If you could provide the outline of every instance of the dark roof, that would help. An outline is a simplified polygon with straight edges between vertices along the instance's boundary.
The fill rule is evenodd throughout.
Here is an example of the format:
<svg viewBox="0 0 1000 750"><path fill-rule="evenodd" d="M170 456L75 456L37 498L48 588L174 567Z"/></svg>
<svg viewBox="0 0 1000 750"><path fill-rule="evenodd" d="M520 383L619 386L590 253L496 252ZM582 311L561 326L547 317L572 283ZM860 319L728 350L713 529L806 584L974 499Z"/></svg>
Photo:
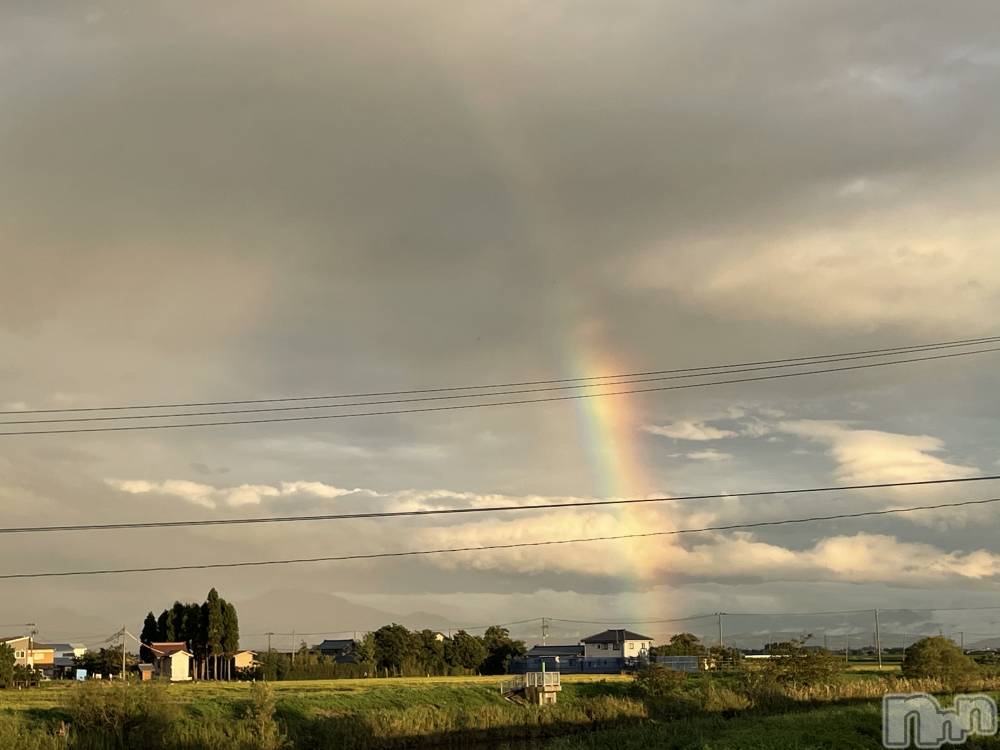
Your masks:
<svg viewBox="0 0 1000 750"><path fill-rule="evenodd" d="M353 639L328 639L316 646L316 650L323 651L342 651L353 648L355 643Z"/></svg>
<svg viewBox="0 0 1000 750"><path fill-rule="evenodd" d="M186 642L153 642L146 645L158 656L170 656L175 653L182 652L191 655L188 651Z"/></svg>
<svg viewBox="0 0 1000 750"><path fill-rule="evenodd" d="M530 657L579 656L583 654L583 646L578 644L576 645L537 645L528 651L526 656Z"/></svg>
<svg viewBox="0 0 1000 750"><path fill-rule="evenodd" d="M623 629L615 629L613 630L607 630L589 637L582 640L582 643L619 643L626 640L650 641L654 640L647 636Z"/></svg>

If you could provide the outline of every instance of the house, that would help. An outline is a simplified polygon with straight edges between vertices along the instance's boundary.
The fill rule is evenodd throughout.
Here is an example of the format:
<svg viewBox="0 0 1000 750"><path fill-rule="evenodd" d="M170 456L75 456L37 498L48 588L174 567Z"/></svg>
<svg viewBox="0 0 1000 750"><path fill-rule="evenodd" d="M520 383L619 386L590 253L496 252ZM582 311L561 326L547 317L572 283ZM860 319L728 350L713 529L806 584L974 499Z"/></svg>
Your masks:
<svg viewBox="0 0 1000 750"><path fill-rule="evenodd" d="M337 658L346 656L354 652L355 642L353 639L327 639L315 647L314 650L325 656Z"/></svg>
<svg viewBox="0 0 1000 750"><path fill-rule="evenodd" d="M155 657L155 668L154 672L157 677L166 678L173 682L191 680L191 659L193 655L187 650L187 644L183 642L154 642L147 645Z"/></svg>
<svg viewBox="0 0 1000 750"><path fill-rule="evenodd" d="M232 664L234 672L251 669L257 665L256 652L248 650L245 650L234 653L232 657Z"/></svg>
<svg viewBox="0 0 1000 750"><path fill-rule="evenodd" d="M537 645L531 648L525 655L518 660L519 665L523 663L523 670L527 672L539 671L543 668L552 671L577 671L580 667L580 662L584 654L584 648L582 644L574 645Z"/></svg>
<svg viewBox="0 0 1000 750"><path fill-rule="evenodd" d="M604 631L584 639L581 642L584 648L584 659L607 659L611 658L628 660L632 659L647 658L654 639L622 628Z"/></svg>
<svg viewBox="0 0 1000 750"><path fill-rule="evenodd" d="M324 656L331 658L338 664L353 664L358 662L357 656L354 652L356 641L352 639L327 639L316 646L313 650L318 652Z"/></svg>
<svg viewBox="0 0 1000 750"><path fill-rule="evenodd" d="M0 638L0 643L8 646L14 651L15 665L35 669L46 671L50 674L54 667L55 651L51 647L36 643L31 635Z"/></svg>
<svg viewBox="0 0 1000 750"><path fill-rule="evenodd" d="M69 677L73 675L76 667L75 659L81 657L86 654L87 650L85 645L77 643L61 643L57 644L49 644L48 647L54 650L54 661L51 677Z"/></svg>

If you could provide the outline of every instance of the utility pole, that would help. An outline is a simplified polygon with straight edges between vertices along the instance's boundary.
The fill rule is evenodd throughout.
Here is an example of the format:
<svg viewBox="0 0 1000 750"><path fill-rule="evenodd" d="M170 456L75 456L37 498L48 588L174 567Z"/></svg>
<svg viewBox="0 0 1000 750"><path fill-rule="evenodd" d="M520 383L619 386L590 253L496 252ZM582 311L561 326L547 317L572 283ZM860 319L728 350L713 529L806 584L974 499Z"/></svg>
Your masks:
<svg viewBox="0 0 1000 750"><path fill-rule="evenodd" d="M541 624L542 644L543 646L547 645L548 624L546 617L541 617Z"/></svg>
<svg viewBox="0 0 1000 750"><path fill-rule="evenodd" d="M829 650L829 645L828 634L824 633L823 637L824 641L824 650L828 652Z"/></svg>
<svg viewBox="0 0 1000 750"><path fill-rule="evenodd" d="M294 628L291 633L291 664L294 668L295 648L295 633Z"/></svg>
<svg viewBox="0 0 1000 750"><path fill-rule="evenodd" d="M845 663L849 665L849 655L850 651L849 640L850 636L845 634Z"/></svg>
<svg viewBox="0 0 1000 750"><path fill-rule="evenodd" d="M723 613L717 611L718 639L718 644L721 649L724 645L723 636L723 630L722 617Z"/></svg>
<svg viewBox="0 0 1000 750"><path fill-rule="evenodd" d="M124 683L125 678L126 664L126 625L123 624L121 635L122 660L121 667L121 678Z"/></svg>
<svg viewBox="0 0 1000 750"><path fill-rule="evenodd" d="M881 671L883 667L881 642L880 637L880 630L879 611L876 607L874 611L875 635L875 645L877 654L878 666L879 671Z"/></svg>
<svg viewBox="0 0 1000 750"><path fill-rule="evenodd" d="M268 632L264 634L266 635L268 640L267 643L267 649L269 653L272 651L271 639L274 634L273 632Z"/></svg>

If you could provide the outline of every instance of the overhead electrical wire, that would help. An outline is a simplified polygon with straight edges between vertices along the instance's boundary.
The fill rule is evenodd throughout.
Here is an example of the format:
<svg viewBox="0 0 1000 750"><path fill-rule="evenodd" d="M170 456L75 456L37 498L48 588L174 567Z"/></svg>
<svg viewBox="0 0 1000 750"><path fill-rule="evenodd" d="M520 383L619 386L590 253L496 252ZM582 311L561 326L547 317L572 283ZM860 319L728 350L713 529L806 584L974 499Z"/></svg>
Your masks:
<svg viewBox="0 0 1000 750"><path fill-rule="evenodd" d="M187 408L321 400L330 400L450 392L462 390L484 390L539 385L553 385L589 381L684 373L764 365L777 365L787 363L818 364L825 360L844 358L856 355L880 355L887 356L898 353L961 347L1000 341L1000 335L903 346L834 353L704 366L543 380L529 380L512 382L413 389L310 396L298 396L255 399L140 404L91 407L64 407L60 408L0 411L0 415L17 415L153 409L158 408Z"/></svg>
<svg viewBox="0 0 1000 750"><path fill-rule="evenodd" d="M194 519L171 521L147 521L23 527L0 527L0 534L26 534L46 532L69 532L237 525L365 519L375 519L543 510L555 510L575 508L725 499L733 497L746 498L862 490L942 485L1000 480L1000 474L912 481L828 486L665 497L589 500L564 502L457 508L305 515L208 519Z"/></svg>
<svg viewBox="0 0 1000 750"><path fill-rule="evenodd" d="M494 391L483 393L470 393L349 402L333 404L313 404L301 406L276 406L246 409L129 415L60 417L56 418L6 420L0 422L0 426L42 424L83 423L181 418L314 410L436 401L479 399L499 396L608 387L683 379L700 378L807 366L800 362L759 366L723 366L712 372L689 374L659 375L634 379L630 375L602 376L606 378L614 378L613 382L589 383ZM826 364L864 359L869 359L894 355L865 353L857 355L830 355L821 362L814 361L807 364ZM923 347L916 351L922 352L937 351L969 345L965 344L950 344ZM321 397L307 397L311 400ZM128 407L117 407L116 410Z"/></svg>
<svg viewBox="0 0 1000 750"><path fill-rule="evenodd" d="M78 427L54 429L8 431L0 432L0 437L48 434L72 434L190 428L325 420L450 411L538 403L547 403L643 393L660 392L783 379L840 372L853 371L998 352L1000 347L989 348L882 362L859 364L840 367L773 374L706 382L623 390L600 393L590 393L462 404L348 413L204 422L189 422L172 424L134 425L103 427ZM175 415L181 419L185 415Z"/></svg>
<svg viewBox="0 0 1000 750"><path fill-rule="evenodd" d="M985 499L849 513L703 527L543 541L374 553L362 553L335 556L251 561L108 569L0 574L0 580L28 579L121 574L273 566L280 565L413 557L442 554L539 547L605 541L672 536L688 534L790 525L848 519L894 515L922 511L978 506L1000 503L1000 498Z"/></svg>
<svg viewBox="0 0 1000 750"><path fill-rule="evenodd" d="M73 417L0 421L0 426L35 424L80 423L186 418L193 417L314 410L435 401L456 400L512 395L616 386L721 375L794 367L802 367L800 363L722 370L696 375L684 375L662 376L601 383L593 383L498 391L479 394L459 394L373 401L350 402L337 404L314 404L303 406L287 406L245 409L156 414ZM825 360L822 364L868 359L886 355L862 355ZM938 351L938 349L924 349L923 351ZM979 352L966 352L963 354L973 354Z"/></svg>

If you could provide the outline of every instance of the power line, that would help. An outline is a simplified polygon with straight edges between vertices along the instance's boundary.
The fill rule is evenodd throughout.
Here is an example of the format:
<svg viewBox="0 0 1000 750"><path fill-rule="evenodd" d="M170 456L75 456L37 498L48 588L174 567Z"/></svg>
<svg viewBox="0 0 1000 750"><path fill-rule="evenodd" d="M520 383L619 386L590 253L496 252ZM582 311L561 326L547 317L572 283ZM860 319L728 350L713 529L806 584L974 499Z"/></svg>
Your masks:
<svg viewBox="0 0 1000 750"><path fill-rule="evenodd" d="M942 348L966 346L1000 341L1000 336L984 337L875 349L717 365L557 379L428 388L328 395L235 400L122 405L114 406L0 411L0 415L11 414L77 413L100 411L131 410L162 408L179 408L323 400L329 400L449 392L461 390L483 390L538 385L546 385L656 375L661 375L793 362L808 364L819 360L869 354L889 354Z"/></svg>
<svg viewBox="0 0 1000 750"><path fill-rule="evenodd" d="M354 513L188 520L135 522L0 528L0 534L23 534L47 532L67 532L236 525L410 517L560 509L723 499L731 498L768 497L814 493L940 485L1000 480L1000 474L943 479L831 486L682 496L579 501L478 507L399 511L378 511Z"/></svg>
<svg viewBox="0 0 1000 750"><path fill-rule="evenodd" d="M516 399L500 401L363 412L255 419L169 424L117 426L111 427L78 427L63 429L6 431L0 433L0 437L48 434L73 434L225 426L287 422L297 422L437 412L538 403L547 403L643 393L670 391L782 379L868 369L989 353L1000 351L1000 347L889 361L803 371L696 383L614 391L605 393L565 395L531 399Z"/></svg>
<svg viewBox="0 0 1000 750"><path fill-rule="evenodd" d="M469 393L388 399L372 401L352 401L334 404L313 404L302 406L272 406L260 408L132 415L66 417L39 419L24 419L0 421L0 426L128 421L282 412L323 410L422 402L479 399L500 396L608 387L683 379L699 378L807 366L800 362L750 367L731 366L730 368L697 374L666 375L631 379L626 375L604 377L615 378L613 382L575 384L506 390L495 390L485 393ZM855 356L840 356L812 362L807 364L827 364L889 356L885 354L863 354ZM921 352L936 351L968 345L962 343L915 350Z"/></svg>
<svg viewBox="0 0 1000 750"><path fill-rule="evenodd" d="M211 563L153 567L5 574L0 575L0 580L158 572L253 567L294 564L413 557L440 554L549 546L591 542L655 537L778 526L900 514L919 511L983 505L1000 503L1000 497L981 500L975 500L844 514L798 518L661 531L531 542L376 553L364 553L336 556L274 560L247 561L231 563Z"/></svg>

